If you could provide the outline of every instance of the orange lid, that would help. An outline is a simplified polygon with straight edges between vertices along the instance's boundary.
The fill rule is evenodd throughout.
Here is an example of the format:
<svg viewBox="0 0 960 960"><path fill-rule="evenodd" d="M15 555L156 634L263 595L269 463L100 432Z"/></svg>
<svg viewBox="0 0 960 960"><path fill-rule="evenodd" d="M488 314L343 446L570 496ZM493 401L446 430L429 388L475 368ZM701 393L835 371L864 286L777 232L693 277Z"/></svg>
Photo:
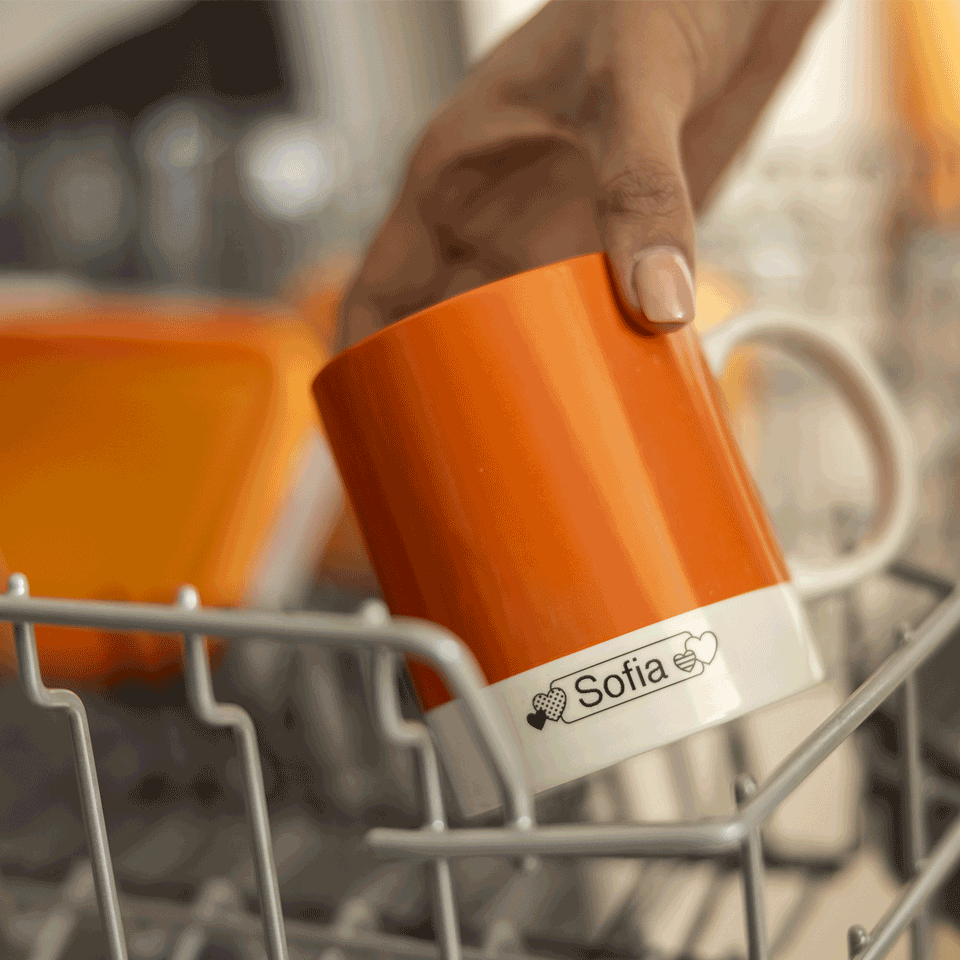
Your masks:
<svg viewBox="0 0 960 960"><path fill-rule="evenodd" d="M193 583L208 606L235 606L256 601L264 561L305 455L321 436L309 385L325 356L315 337L288 309L192 300L103 298L67 311L59 304L54 317L36 308L10 311L0 319L0 402L10 415L1 437L0 544L10 568L27 574L33 595L170 603L183 583ZM178 638L122 637L64 628L37 627L37 640L44 677L99 682L133 674L161 672L179 664L180 644ZM13 665L13 646L0 640L0 667Z"/></svg>

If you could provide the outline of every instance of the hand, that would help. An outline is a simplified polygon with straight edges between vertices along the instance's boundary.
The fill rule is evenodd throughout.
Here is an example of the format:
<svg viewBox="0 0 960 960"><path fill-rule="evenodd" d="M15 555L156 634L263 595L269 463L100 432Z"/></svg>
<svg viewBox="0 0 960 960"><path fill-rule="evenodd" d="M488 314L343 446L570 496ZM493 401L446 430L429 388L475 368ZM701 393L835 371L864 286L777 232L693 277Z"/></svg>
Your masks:
<svg viewBox="0 0 960 960"><path fill-rule="evenodd" d="M483 60L429 125L413 154L398 201L378 234L344 303L340 348L408 314L460 292L529 268L605 249L625 309L646 330L671 330L693 319L694 217L751 129L796 52L820 5L820 0L658 2L554 0Z"/></svg>

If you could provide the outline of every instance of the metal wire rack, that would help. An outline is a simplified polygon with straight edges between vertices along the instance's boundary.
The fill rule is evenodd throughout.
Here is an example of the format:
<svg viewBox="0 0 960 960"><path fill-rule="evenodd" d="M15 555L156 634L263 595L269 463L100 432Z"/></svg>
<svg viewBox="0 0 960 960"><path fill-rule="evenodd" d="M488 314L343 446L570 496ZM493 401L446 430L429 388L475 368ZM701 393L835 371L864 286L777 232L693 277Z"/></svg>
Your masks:
<svg viewBox="0 0 960 960"><path fill-rule="evenodd" d="M196 591L185 586L172 606L33 598L24 575L15 574L0 601L0 619L14 625L20 683L29 700L41 709L66 712L70 721L76 770L90 858L75 864L52 898L47 893L30 960L60 960L80 918L98 911L111 960L127 960L128 938L154 922L176 920L179 932L168 955L176 960L196 960L212 934L258 942L268 960L288 960L291 945L328 960L344 956L486 958L492 953L462 946L450 860L484 855L508 858L520 873L535 872L543 857L672 858L733 862L741 877L750 960L764 960L771 954L765 903L765 857L760 829L784 800L889 698L902 688L903 732L899 768L904 790L901 825L906 839L908 882L872 931L850 926L848 947L851 958L875 960L886 955L909 925L913 960L929 956L927 904L960 863L960 819L952 823L931 851L924 847L924 788L916 673L960 628L960 594L950 583L901 563L890 574L933 592L941 600L915 631L902 630L895 651L759 786L747 775L736 782L737 814L731 817L665 823L537 825L531 797L497 711L485 696L483 676L465 644L435 624L390 615L382 603L370 600L354 615L327 613L281 614L201 608ZM348 899L328 925L295 921L283 916L257 736L251 716L240 706L215 700L205 636L364 649L374 654L372 699L383 737L394 745L413 750L418 759L424 823L420 829L375 828L366 833L365 844L384 858L423 862L432 887L436 944L371 930L363 923L366 905ZM256 875L259 911L247 909L235 886L223 878L211 878L189 906L120 894L112 863L87 714L77 693L43 685L33 628L36 623L117 630L142 630L184 637L184 675L189 704L202 723L231 730L237 744ZM476 738L496 775L504 803L503 825L464 829L448 827L437 757L425 725L403 718L396 694L401 655L411 655L432 665L464 703ZM30 881L5 881L0 888L0 916L16 909L18 893L32 893Z"/></svg>

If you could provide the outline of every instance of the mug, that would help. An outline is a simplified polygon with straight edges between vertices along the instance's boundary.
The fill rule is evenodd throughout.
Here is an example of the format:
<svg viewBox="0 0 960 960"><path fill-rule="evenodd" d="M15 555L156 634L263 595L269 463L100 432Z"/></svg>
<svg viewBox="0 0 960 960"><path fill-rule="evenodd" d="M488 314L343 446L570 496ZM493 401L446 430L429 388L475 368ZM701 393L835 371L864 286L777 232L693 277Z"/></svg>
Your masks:
<svg viewBox="0 0 960 960"><path fill-rule="evenodd" d="M461 294L391 325L342 352L322 369L313 386L327 434L390 611L434 621L464 639L488 679L488 697L503 716L533 791L542 792L800 692L823 680L823 668L801 601L844 589L891 561L910 530L916 493L911 437L892 397L862 350L803 318L754 311L712 329L701 343L691 325L672 333L645 334L630 323L620 307L605 258L594 254L534 269ZM858 552L832 565L785 560L727 419L716 376L739 343L772 343L813 364L837 385L865 426L876 452L879 502L871 535ZM469 817L497 807L501 801L464 713L431 669L411 663L413 679L462 811Z"/></svg>

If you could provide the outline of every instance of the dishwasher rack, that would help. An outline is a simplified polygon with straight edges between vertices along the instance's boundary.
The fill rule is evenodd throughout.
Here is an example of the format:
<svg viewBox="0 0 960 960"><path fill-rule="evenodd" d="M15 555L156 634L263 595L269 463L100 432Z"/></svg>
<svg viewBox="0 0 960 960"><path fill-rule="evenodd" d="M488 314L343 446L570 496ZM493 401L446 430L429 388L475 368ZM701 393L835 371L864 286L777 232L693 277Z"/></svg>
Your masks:
<svg viewBox="0 0 960 960"><path fill-rule="evenodd" d="M355 615L328 613L273 613L202 608L196 590L185 586L172 606L30 597L26 576L14 574L0 600L0 620L13 623L21 685L29 700L42 709L65 712L70 719L76 773L91 859L75 864L47 913L37 937L36 957L60 958L79 914L98 909L111 960L127 960L124 916L150 919L158 910L183 922L169 957L179 960L198 957L207 932L221 930L261 940L268 960L288 960L290 940L316 951L326 960L354 956L481 958L490 954L462 946L449 860L474 856L507 857L519 872L533 873L542 857L734 859L741 873L749 960L766 960L770 950L765 910L762 826L782 802L888 698L902 688L903 730L899 761L904 790L902 813L909 881L872 931L853 924L847 937L850 958L876 960L886 955L909 925L913 960L928 956L927 902L952 875L960 859L960 818L951 824L932 851L925 850L917 670L960 629L960 588L900 563L890 573L939 594L942 600L916 630L901 629L896 650L759 786L747 775L736 782L737 816L688 822L629 824L536 824L532 800L501 718L484 694L485 681L469 649L437 624L391 615L380 601L367 601ZM361 928L362 905L346 903L331 924L320 925L283 918L256 730L244 708L215 700L205 636L363 649L374 652L372 699L381 731L387 742L413 750L418 758L424 822L422 829L373 828L366 833L367 846L385 858L422 862L428 868L433 897L436 944ZM244 909L236 889L220 878L206 883L193 905L157 905L148 898L119 895L110 853L87 716L81 699L72 691L46 688L41 675L33 629L35 623L180 635L184 643L184 674L188 703L202 723L232 730L238 747L260 913ZM504 823L501 827L449 828L445 811L438 760L425 725L402 717L397 686L402 654L430 663L464 704L476 738L495 773L504 803ZM8 891L0 896L0 910L10 909Z"/></svg>

